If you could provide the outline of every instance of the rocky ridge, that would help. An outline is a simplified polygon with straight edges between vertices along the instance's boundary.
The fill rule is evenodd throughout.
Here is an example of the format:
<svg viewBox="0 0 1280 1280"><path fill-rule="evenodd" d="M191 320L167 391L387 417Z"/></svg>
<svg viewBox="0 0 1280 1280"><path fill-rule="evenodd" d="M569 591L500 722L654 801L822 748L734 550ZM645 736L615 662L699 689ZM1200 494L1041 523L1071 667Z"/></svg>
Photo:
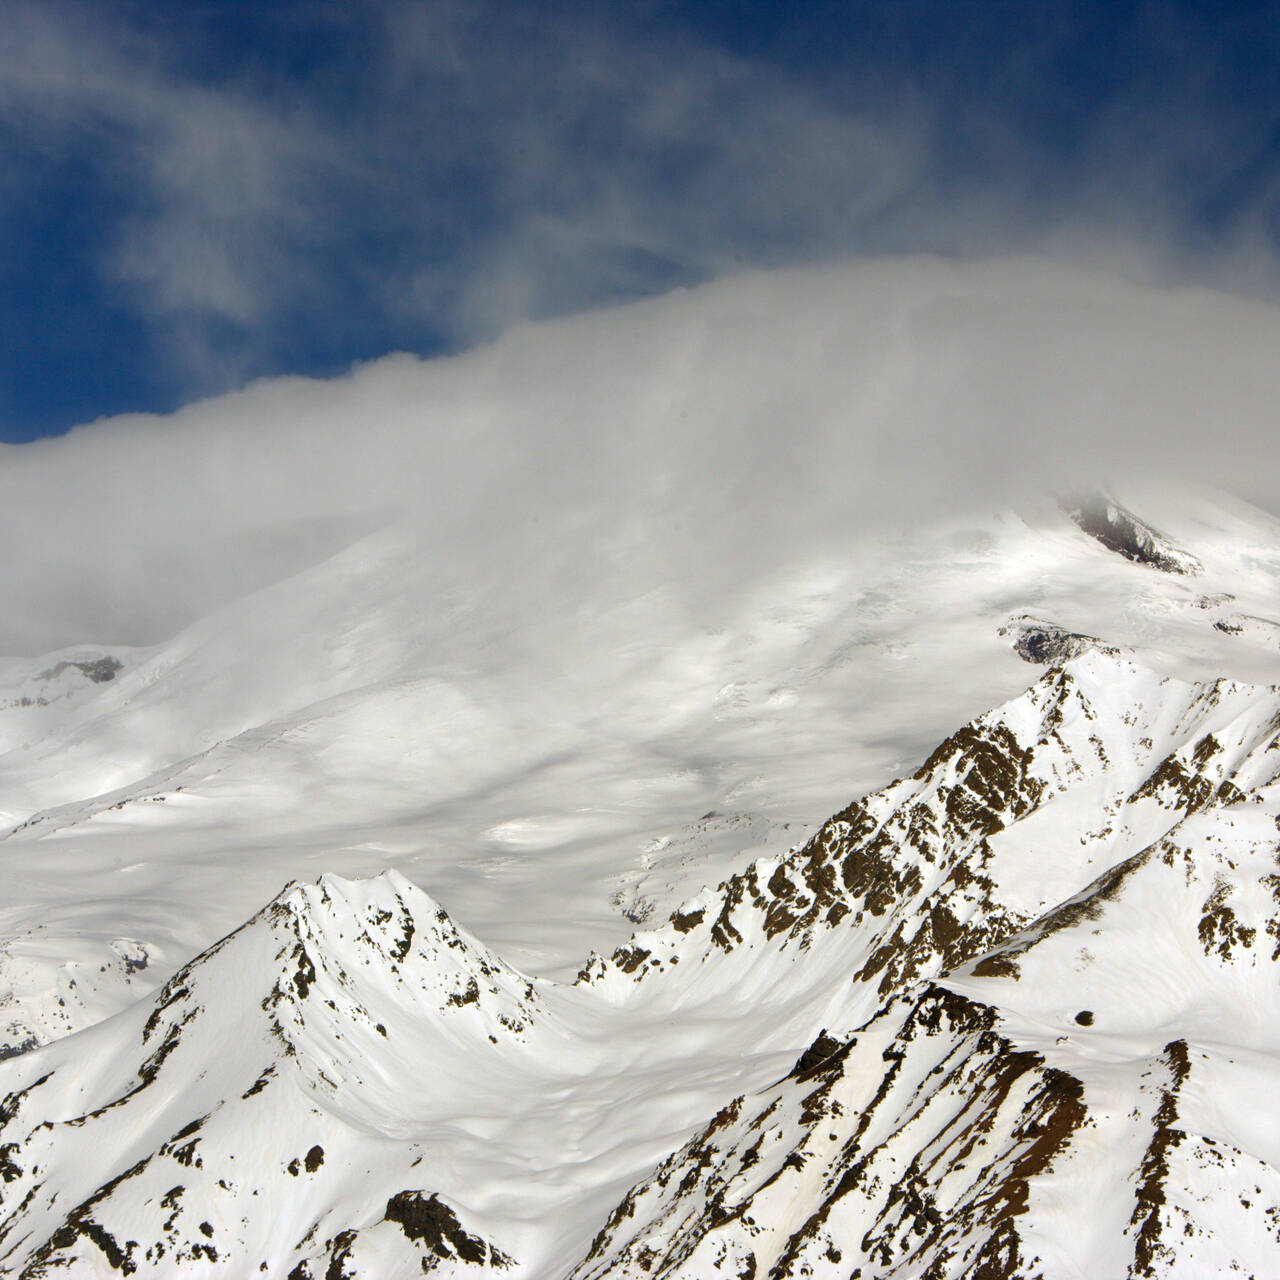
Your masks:
<svg viewBox="0 0 1280 1280"><path fill-rule="evenodd" d="M1206 1275L1206 1265L1265 1275L1280 1259L1280 1116L1236 1114L1273 1080L1279 948L1280 691L1226 682L1191 686L1096 651L1048 672L1023 696L954 733L915 773L839 812L808 841L700 894L609 957L592 956L572 986L528 979L502 962L401 876L297 886L181 971L152 999L84 1032L0 1063L0 1265L13 1274L264 1274L303 1277L444 1275L609 1276Z"/></svg>
<svg viewBox="0 0 1280 1280"><path fill-rule="evenodd" d="M1196 556L1174 544L1169 538L1106 494L1094 493L1067 503L1067 513L1080 529L1108 549L1134 562L1168 573L1183 575L1199 575L1205 568Z"/></svg>

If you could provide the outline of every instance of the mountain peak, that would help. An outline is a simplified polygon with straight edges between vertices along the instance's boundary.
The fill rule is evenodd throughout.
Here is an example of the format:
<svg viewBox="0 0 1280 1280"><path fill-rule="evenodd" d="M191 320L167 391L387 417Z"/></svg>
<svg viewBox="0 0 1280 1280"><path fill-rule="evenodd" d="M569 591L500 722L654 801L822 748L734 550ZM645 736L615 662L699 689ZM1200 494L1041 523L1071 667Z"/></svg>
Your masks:
<svg viewBox="0 0 1280 1280"><path fill-rule="evenodd" d="M1270 1255L1223 1243L1238 1183L1280 1154L1241 1108L1273 1075L1278 916L1274 838L1280 816L1280 690L1225 681L1198 684L1159 676L1123 657L1092 650L1046 673L1022 695L957 729L912 773L846 806L809 838L706 888L568 985L528 978L492 953L401 872L290 885L250 920L179 971L148 1003L0 1066L1 1262L33 1274L50 1265L159 1274L195 1262L302 1277L444 1273L601 1276L799 1275L847 1265L879 1277L934 1267L1028 1276L1079 1262L1101 1275L1117 1256L1156 1270L1170 1258L1259 1269Z"/></svg>

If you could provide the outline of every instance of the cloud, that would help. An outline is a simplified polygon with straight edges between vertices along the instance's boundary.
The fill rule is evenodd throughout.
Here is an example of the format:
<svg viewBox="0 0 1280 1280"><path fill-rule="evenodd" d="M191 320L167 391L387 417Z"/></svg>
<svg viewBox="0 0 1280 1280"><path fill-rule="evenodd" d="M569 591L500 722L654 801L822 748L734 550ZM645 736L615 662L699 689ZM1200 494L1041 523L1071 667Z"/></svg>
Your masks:
<svg viewBox="0 0 1280 1280"><path fill-rule="evenodd" d="M973 263L903 257L802 270L758 272L622 308L516 328L489 346L453 359L383 358L336 380L270 379L164 418L126 417L80 429L61 439L5 448L0 467L0 538L10 551L0 568L0 652L35 652L78 641L151 643L265 582L307 566L389 519L410 520L441 589L516 595L538 608L660 591L681 596L694 617L713 618L716 603L791 565L866 553L867 537L896 536L938 521L962 521L1033 493L1094 483L1215 482L1280 511L1274 416L1280 397L1280 310L1206 289L1157 289L1031 257Z"/></svg>
<svg viewBox="0 0 1280 1280"><path fill-rule="evenodd" d="M242 369L270 369L286 325L341 331L348 316L398 335L466 344L520 321L706 279L746 264L763 265L848 247L849 229L882 215L916 184L928 143L927 111L901 93L881 110L849 113L779 71L670 34L516 14L496 5L392 4L310 15L331 41L356 44L334 77L313 69L240 76L233 61L196 75L182 56L182 27L143 23L132 10L17 3L7 13L10 34L0 55L0 109L8 166L69 165L79 195L102 205L99 270L199 364L199 347L242 353ZM295 27L310 8L284 6Z"/></svg>
<svg viewBox="0 0 1280 1280"><path fill-rule="evenodd" d="M260 276L275 241L309 234L305 198L309 175L341 162L324 135L305 119L286 120L244 91L226 87L210 88L167 74L162 48L112 24L108 15L77 7L15 5L6 16L8 31L0 73L0 110L14 127L8 151L67 152L86 172L86 194L96 179L117 197L121 223L114 227L103 269L133 283L146 305L161 313L191 310L245 323L261 318L277 280Z"/></svg>
<svg viewBox="0 0 1280 1280"><path fill-rule="evenodd" d="M188 399L287 369L346 369L355 357L494 344L457 361L377 360L333 381L269 380L163 419L123 418L4 456L0 527L13 553L0 575L8 607L0 649L32 651L85 638L148 642L343 543L394 509L426 523L459 572L502 583L533 545L574 573L636 572L695 591L707 574L742 575L873 527L958 511L1032 487L1157 470L1218 480L1274 505L1269 413L1275 318L1271 308L1169 285L1209 283L1268 300L1280 295L1274 248L1277 183L1265 105L1222 97L1223 74L1199 26L1179 11L1151 30L1103 5L1085 34L1043 15L1018 32L925 4L887 11L839 46L849 65L695 35L679 7L432 3L296 4L239 9L13 2L0 48L0 164L11 240L18 210L73 200L92 211L94 267L113 301L146 317L155 349L103 358L170 362ZM641 308L523 329L524 323L672 291ZM1115 40L1114 64L1082 62L1081 41ZM1261 33L1242 26L1227 42L1239 57ZM1149 52L1152 70L1123 65Z"/></svg>
<svg viewBox="0 0 1280 1280"><path fill-rule="evenodd" d="M840 245L843 228L882 213L915 182L929 128L922 111L906 111L901 100L879 117L837 111L789 77L705 46L585 24L534 23L503 30L488 6L404 6L390 12L395 127L379 139L394 155L423 146L429 163L403 170L429 190L422 198L444 228L453 251L412 269L404 292L389 284L391 301L441 317L464 341L489 336L512 323L706 279L740 267L791 260ZM439 195L452 181L484 211L484 231L460 237L453 228L467 213ZM440 105L448 104L448 130L431 127Z"/></svg>
<svg viewBox="0 0 1280 1280"><path fill-rule="evenodd" d="M1181 10L1127 19L1089 9L1076 29L1049 14L977 24L916 5L832 37L848 66L694 35L686 10L664 3L601 9L563 2L515 8L486 1L278 5L246 18L233 11L17 2L8 6L0 69L0 157L9 171L69 173L73 191L102 210L95 245L99 277L149 320L159 358L175 363L191 395L237 385L256 373L336 366L395 347L458 349L523 321L654 293L752 267L802 264L855 253L1042 251L1089 261L1102 255L1134 274L1215 282L1267 294L1277 287L1272 214L1278 178L1260 150L1261 109L1220 100L1203 30ZM816 15L791 22L816 47L824 36ZM1115 41L1114 66L1081 40ZM1242 27L1233 50L1259 34Z"/></svg>

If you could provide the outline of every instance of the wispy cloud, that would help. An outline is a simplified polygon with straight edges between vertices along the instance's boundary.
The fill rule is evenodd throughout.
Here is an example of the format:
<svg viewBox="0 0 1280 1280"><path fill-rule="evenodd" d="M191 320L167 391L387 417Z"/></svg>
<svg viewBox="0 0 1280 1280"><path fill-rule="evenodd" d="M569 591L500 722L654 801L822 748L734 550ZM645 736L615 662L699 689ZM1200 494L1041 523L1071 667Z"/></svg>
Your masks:
<svg viewBox="0 0 1280 1280"><path fill-rule="evenodd" d="M121 20L121 13L73 4L25 4L20 1L6 9L6 37L0 47L0 154L10 171L35 175L36 185L56 171L64 185L55 199L84 201L100 208L97 269L104 284L152 320L164 346L203 382L219 331L253 332L285 307L307 298L319 303L327 292L311 254L328 240L323 206L329 192L341 184L347 163L341 144L305 107L288 107L256 87L231 81L204 83L174 67L176 51L167 39Z"/></svg>
<svg viewBox="0 0 1280 1280"><path fill-rule="evenodd" d="M1098 249L1139 269L1193 269L1250 287L1271 287L1275 181L1258 155L1257 118L1237 122L1212 99L1212 61L1194 53L1195 31L1171 19L1149 34L1187 64L1187 96L1177 111L1141 80L1099 96L1051 147L1015 108L1066 49L1072 33L1048 18L1025 28L990 94L958 82L966 54L851 69L848 85L693 38L667 5L612 11L470 3L282 4L264 19L277 44L316 36L320 51L308 59L251 59L252 42L202 58L199 43L234 11L173 11L20 0L7 7L0 56L0 157L9 173L63 167L84 199L102 206L97 271L150 320L157 338L206 390L302 361L288 340L333 353L375 354L379 343L463 345L519 322L754 267L862 252L986 253L1041 248L1087 256ZM1223 202L1212 245L1187 243L1215 196ZM1230 175L1249 172L1247 191L1221 196Z"/></svg>
<svg viewBox="0 0 1280 1280"><path fill-rule="evenodd" d="M302 117L290 119L244 90L226 86L208 87L173 75L166 65L166 48L83 8L17 5L6 13L7 34L0 71L0 106L10 127L7 151L65 155L84 172L84 196L104 196L104 218L112 222L102 269L134 284L145 304L159 312L194 310L245 323L259 319L283 281L274 275L276 254L315 237L317 227L306 198L318 180L335 181L342 155L314 122Z"/></svg>

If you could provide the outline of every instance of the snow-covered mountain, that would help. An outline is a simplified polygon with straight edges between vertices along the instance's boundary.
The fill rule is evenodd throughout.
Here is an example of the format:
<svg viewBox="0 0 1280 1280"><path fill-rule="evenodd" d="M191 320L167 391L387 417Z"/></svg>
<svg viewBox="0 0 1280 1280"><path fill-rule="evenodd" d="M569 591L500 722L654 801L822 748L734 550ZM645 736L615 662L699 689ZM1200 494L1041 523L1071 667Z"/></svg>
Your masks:
<svg viewBox="0 0 1280 1280"><path fill-rule="evenodd" d="M389 357L328 383L275 380L164 419L122 419L0 456L4 644L22 655L0 659L0 1274L325 1277L937 1277L1279 1274L1275 1015L1280 522L1209 485L1227 479L1275 507L1264 463L1277 400L1274 311L1200 290L1157 291L1042 264L910 260L760 276L517 332L453 360ZM1104 462L1114 488L1084 489Z"/></svg>
<svg viewBox="0 0 1280 1280"><path fill-rule="evenodd" d="M637 922L661 916L698 888L800 839L849 798L912 768L950 728L1022 689L1033 665L1092 649L1132 655L1168 675L1271 680L1276 668L1280 532L1266 515L1218 496L1145 501L1143 514L1204 564L1196 576L1165 572L1104 547L1053 502L901 537L863 538L760 579L698 612L678 596L624 576L550 593L545 566L530 567L526 588L491 592L474 583L447 582L417 527L397 524L146 649L81 646L0 669L0 762L9 833L0 842L0 1046L19 1048L89 1025L160 985L186 960L242 922L290 880L374 875L391 865L435 895L513 963L535 974L571 979L588 951L619 946Z"/></svg>
<svg viewBox="0 0 1280 1280"><path fill-rule="evenodd" d="M399 875L292 887L134 1008L3 1065L4 1265L15 1274L181 1273L319 1276L499 1275L1081 1275L1269 1273L1277 1259L1277 1134L1265 1104L1275 1067L1280 689L1224 681L1198 685L1158 676L1122 658L1093 652L1048 672L1023 695L952 734L913 775L848 806L788 853L768 857L683 903L668 922L585 964L574 983L524 978Z"/></svg>

